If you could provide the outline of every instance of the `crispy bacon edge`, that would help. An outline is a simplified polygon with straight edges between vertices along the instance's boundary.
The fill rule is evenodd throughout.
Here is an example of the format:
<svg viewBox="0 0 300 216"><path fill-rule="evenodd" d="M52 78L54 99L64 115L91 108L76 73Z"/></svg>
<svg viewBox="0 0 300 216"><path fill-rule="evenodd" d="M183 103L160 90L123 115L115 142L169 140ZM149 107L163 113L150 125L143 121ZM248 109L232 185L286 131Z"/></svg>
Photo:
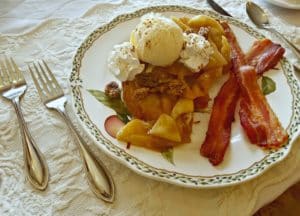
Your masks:
<svg viewBox="0 0 300 216"><path fill-rule="evenodd" d="M281 125L276 115L271 108L261 90L258 84L256 79L257 75L255 69L250 66L244 66L240 68L237 79L240 87L240 93L241 97L240 102L240 108L239 112L240 120L242 126L252 144L256 144L265 148L270 148L279 147L283 144L288 140L288 135L284 129Z"/></svg>
<svg viewBox="0 0 300 216"><path fill-rule="evenodd" d="M246 63L254 67L255 67L256 73L259 75L268 70L274 68L283 56L285 52L285 49L278 44L272 42L272 41L268 39L265 39L254 42L254 43L250 50L246 55Z"/></svg>

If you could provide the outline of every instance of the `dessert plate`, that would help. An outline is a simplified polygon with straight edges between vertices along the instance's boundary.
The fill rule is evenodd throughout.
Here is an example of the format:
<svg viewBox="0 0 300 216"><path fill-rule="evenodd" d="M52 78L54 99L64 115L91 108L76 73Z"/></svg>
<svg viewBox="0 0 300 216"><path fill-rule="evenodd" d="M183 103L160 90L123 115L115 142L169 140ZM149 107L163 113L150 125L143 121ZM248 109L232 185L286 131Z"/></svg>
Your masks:
<svg viewBox="0 0 300 216"><path fill-rule="evenodd" d="M72 93L72 102L74 111L86 133L90 135L103 151L139 174L155 179L187 187L202 188L226 186L240 183L258 176L266 170L286 157L291 149L293 141L296 137L299 130L300 115L299 111L300 101L300 88L292 67L285 58L281 61L275 69L270 71L265 74L276 82L277 90L271 94L267 95L267 99L283 126L288 131L290 138L288 143L279 149L267 151L251 144L245 135L240 125L237 113L232 128L231 143L225 155L224 161L218 166L214 167L198 152L205 136L209 118L209 113L195 114L194 118L201 122L193 126L192 142L175 148L167 152L162 153L149 150L144 148L132 146L127 150L126 145L109 136L104 128L104 121L109 116L115 114L113 110L105 106L89 93L88 89L97 89L103 91L106 84L115 79L108 71L107 64L107 58L114 45L129 40L130 33L138 23L141 16L149 12L158 12L166 16L192 16L200 14L208 15L218 19L228 21L236 35L243 50L247 51L255 40L264 37L252 28L230 17L224 17L209 10L201 10L180 6L156 6L142 9L132 13L120 15L107 24L98 28L88 36L78 49L73 61L73 67L70 77L70 85ZM226 77L217 82L210 95L216 95Z"/></svg>
<svg viewBox="0 0 300 216"><path fill-rule="evenodd" d="M300 0L265 0L271 4L281 7L291 9L300 9Z"/></svg>

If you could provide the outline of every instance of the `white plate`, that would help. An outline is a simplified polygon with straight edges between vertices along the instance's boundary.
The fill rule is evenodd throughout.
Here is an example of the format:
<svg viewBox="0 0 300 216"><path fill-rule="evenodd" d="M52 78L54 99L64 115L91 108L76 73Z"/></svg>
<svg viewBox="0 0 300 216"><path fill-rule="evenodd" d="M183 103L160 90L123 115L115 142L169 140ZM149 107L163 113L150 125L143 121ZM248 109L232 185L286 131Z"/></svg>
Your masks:
<svg viewBox="0 0 300 216"><path fill-rule="evenodd" d="M238 114L232 128L231 143L226 152L224 160L219 166L214 167L203 157L198 152L205 135L209 114L202 114L194 117L201 119L201 123L193 127L192 142L173 149L174 165L162 157L160 153L134 146L126 150L126 145L110 137L104 129L104 121L110 115L115 114L112 110L104 106L89 93L86 89L96 89L103 90L106 84L115 79L107 70L107 58L114 45L129 40L130 33L139 21L139 17L148 12L152 11L159 12L166 16L192 16L196 14L205 14L221 20L227 20L232 27L242 48L248 50L255 38L263 38L263 36L250 27L234 19L222 16L210 11L200 10L179 6L160 6L142 9L132 13L119 16L106 25L100 27L93 32L82 44L74 57L73 68L70 79L73 107L78 118L88 134L94 139L98 146L108 154L138 173L142 175L182 186L199 188L206 187L216 187L235 184L248 180L259 175L268 168L285 158L291 149L292 143L299 129L300 116L299 111L300 101L299 84L293 73L293 68L284 58L278 66L279 70L272 70L266 74L277 83L277 90L266 97L283 125L287 130L291 139L287 145L275 151L265 151L249 142L240 126ZM214 91L221 86L221 80Z"/></svg>
<svg viewBox="0 0 300 216"><path fill-rule="evenodd" d="M290 9L300 9L300 0L265 0L268 2L277 6Z"/></svg>

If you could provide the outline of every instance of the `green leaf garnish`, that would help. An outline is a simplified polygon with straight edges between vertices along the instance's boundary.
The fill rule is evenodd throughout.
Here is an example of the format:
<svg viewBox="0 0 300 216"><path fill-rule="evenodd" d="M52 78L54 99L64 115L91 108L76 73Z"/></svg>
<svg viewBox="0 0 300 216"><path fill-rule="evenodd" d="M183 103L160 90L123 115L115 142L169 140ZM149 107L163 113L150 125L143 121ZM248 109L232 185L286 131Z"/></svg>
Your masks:
<svg viewBox="0 0 300 216"><path fill-rule="evenodd" d="M119 118L119 119L125 123L129 122L130 120L130 115L126 107L120 97L116 98L111 98L106 95L103 91L98 90L88 89L89 92L100 102L104 105L114 110Z"/></svg>
<svg viewBox="0 0 300 216"><path fill-rule="evenodd" d="M270 78L266 76L263 76L262 79L262 91L264 95L270 94L271 93L275 91L276 89L276 83Z"/></svg>
<svg viewBox="0 0 300 216"><path fill-rule="evenodd" d="M174 163L173 156L173 148L170 148L162 152L161 151L161 155L164 156L162 157L172 164L175 165Z"/></svg>
<svg viewBox="0 0 300 216"><path fill-rule="evenodd" d="M126 124L127 123L130 121L130 116L127 112L126 114L124 113L125 114L117 113L118 118L124 123Z"/></svg>

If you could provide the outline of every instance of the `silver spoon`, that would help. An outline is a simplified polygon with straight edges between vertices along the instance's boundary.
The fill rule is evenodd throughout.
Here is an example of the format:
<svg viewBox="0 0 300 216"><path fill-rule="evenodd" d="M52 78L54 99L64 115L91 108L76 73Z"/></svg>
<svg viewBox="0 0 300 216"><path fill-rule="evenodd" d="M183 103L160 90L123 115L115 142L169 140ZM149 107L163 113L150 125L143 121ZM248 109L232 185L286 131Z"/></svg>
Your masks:
<svg viewBox="0 0 300 216"><path fill-rule="evenodd" d="M253 23L259 28L267 30L273 33L278 37L285 42L287 46L289 46L298 60L296 64L293 65L296 67L299 71L300 69L300 62L299 64L300 58L300 49L299 49L294 45L280 33L275 29L271 27L269 22L268 17L265 11L260 7L256 4L250 1L248 1L246 5L246 10L248 15Z"/></svg>

